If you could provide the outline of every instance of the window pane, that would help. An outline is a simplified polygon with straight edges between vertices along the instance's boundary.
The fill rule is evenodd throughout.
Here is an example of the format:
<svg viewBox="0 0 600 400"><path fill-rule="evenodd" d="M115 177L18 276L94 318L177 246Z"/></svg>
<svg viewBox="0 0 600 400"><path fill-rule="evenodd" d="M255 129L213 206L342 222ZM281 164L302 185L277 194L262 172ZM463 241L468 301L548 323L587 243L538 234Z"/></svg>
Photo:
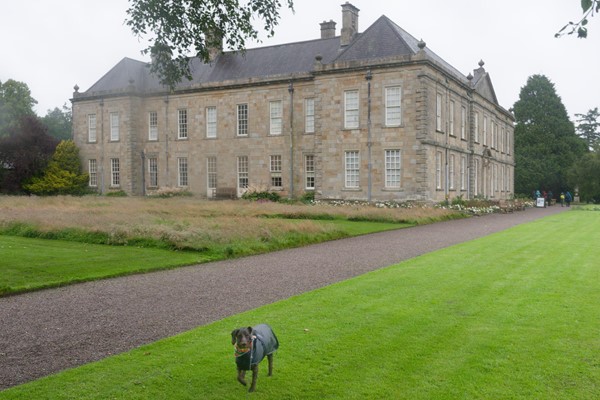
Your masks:
<svg viewBox="0 0 600 400"><path fill-rule="evenodd" d="M120 166L119 159L111 159L111 186L119 186L120 184Z"/></svg>
<svg viewBox="0 0 600 400"><path fill-rule="evenodd" d="M308 133L314 133L315 131L315 116L314 103L314 99L306 99L305 106L305 132Z"/></svg>
<svg viewBox="0 0 600 400"><path fill-rule="evenodd" d="M158 170L157 159L155 158L149 158L148 160L149 182L149 186L152 187L157 187L158 185Z"/></svg>
<svg viewBox="0 0 600 400"><path fill-rule="evenodd" d="M238 136L244 136L248 135L248 104L241 104L237 106L237 132Z"/></svg>
<svg viewBox="0 0 600 400"><path fill-rule="evenodd" d="M315 187L315 172L314 155L306 155L305 158L305 167L306 185L306 189L314 189Z"/></svg>
<svg viewBox="0 0 600 400"><path fill-rule="evenodd" d="M247 188L249 185L249 178L248 157L246 156L239 156L238 159L238 188Z"/></svg>
<svg viewBox="0 0 600 400"><path fill-rule="evenodd" d="M270 135L280 135L282 132L282 101L274 101L270 103Z"/></svg>
<svg viewBox="0 0 600 400"><path fill-rule="evenodd" d="M349 188L359 188L359 155L358 151L349 151L345 153L345 186Z"/></svg>
<svg viewBox="0 0 600 400"><path fill-rule="evenodd" d="M178 186L179 186L183 187L188 186L188 162L187 158L178 158Z"/></svg>
<svg viewBox="0 0 600 400"><path fill-rule="evenodd" d="M217 111L216 107L207 107L206 110L206 119L207 123L206 130L207 128L206 134L207 138L215 138L217 135Z"/></svg>
<svg viewBox="0 0 600 400"><path fill-rule="evenodd" d="M111 137L111 141L118 141L119 139L120 134L119 129L119 114L115 112L111 113L110 114L110 125Z"/></svg>
<svg viewBox="0 0 600 400"><path fill-rule="evenodd" d="M391 87L386 89L386 126L399 126L401 123L401 87Z"/></svg>
<svg viewBox="0 0 600 400"><path fill-rule="evenodd" d="M188 126L187 109L182 109L178 110L178 138L180 139L184 139L188 137Z"/></svg>
<svg viewBox="0 0 600 400"><path fill-rule="evenodd" d="M98 183L97 178L97 163L96 159L90 159L88 163L89 179L89 186L96 187Z"/></svg>
<svg viewBox="0 0 600 400"><path fill-rule="evenodd" d="M350 129L359 128L359 112L358 91L346 91L345 94L345 128Z"/></svg>
<svg viewBox="0 0 600 400"><path fill-rule="evenodd" d="M96 126L96 114L91 114L89 115L88 116L88 141L93 143L97 141Z"/></svg>
<svg viewBox="0 0 600 400"><path fill-rule="evenodd" d="M157 112L150 112L149 115L149 140L158 140Z"/></svg>
<svg viewBox="0 0 600 400"><path fill-rule="evenodd" d="M212 156L214 157L208 157L207 160L207 175L208 187L209 189L213 189L217 188L217 162L216 157Z"/></svg>
<svg viewBox="0 0 600 400"><path fill-rule="evenodd" d="M400 150L385 150L385 187L390 188L400 188L401 165L401 161Z"/></svg>

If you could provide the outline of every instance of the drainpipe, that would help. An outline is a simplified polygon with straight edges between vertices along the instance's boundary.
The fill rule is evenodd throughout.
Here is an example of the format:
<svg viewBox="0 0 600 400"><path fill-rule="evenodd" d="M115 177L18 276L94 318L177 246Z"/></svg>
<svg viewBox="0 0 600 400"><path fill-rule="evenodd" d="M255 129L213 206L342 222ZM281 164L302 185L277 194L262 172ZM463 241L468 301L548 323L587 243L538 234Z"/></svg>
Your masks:
<svg viewBox="0 0 600 400"><path fill-rule="evenodd" d="M294 91L293 82L291 79L288 86L288 91L290 95L290 189L289 198L292 199L294 198L294 132L293 127L294 105Z"/></svg>
<svg viewBox="0 0 600 400"><path fill-rule="evenodd" d="M368 99L367 118L368 138L367 142L368 152L368 188L367 199L370 203L372 199L372 149L371 126L371 86L372 74L370 68L366 74L365 78L367 82L367 91Z"/></svg>

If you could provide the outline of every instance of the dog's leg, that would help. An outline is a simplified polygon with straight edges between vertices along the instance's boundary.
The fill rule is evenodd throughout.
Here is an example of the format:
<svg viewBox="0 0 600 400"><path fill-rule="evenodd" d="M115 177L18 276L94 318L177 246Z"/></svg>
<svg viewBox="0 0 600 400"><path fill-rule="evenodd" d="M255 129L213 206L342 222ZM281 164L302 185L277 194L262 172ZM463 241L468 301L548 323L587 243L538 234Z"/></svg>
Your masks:
<svg viewBox="0 0 600 400"><path fill-rule="evenodd" d="M268 376L272 376L273 364L273 354L269 354L267 355L268 365Z"/></svg>
<svg viewBox="0 0 600 400"><path fill-rule="evenodd" d="M237 379L242 385L247 386L247 383L245 379L245 371L240 369L238 369L238 374Z"/></svg>
<svg viewBox="0 0 600 400"><path fill-rule="evenodd" d="M252 382L250 387L249 392L254 392L256 389L256 385L258 374L258 365L252 365Z"/></svg>

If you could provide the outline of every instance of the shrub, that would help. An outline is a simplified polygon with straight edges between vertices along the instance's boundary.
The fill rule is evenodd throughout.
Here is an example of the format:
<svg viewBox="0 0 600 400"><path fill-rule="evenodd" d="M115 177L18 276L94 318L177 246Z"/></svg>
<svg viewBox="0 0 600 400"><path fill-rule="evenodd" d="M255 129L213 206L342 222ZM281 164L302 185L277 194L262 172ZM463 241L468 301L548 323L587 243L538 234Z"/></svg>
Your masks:
<svg viewBox="0 0 600 400"><path fill-rule="evenodd" d="M248 190L242 195L242 199L253 201L266 200L274 202L278 202L281 200L281 196L277 192L263 191L254 191Z"/></svg>
<svg viewBox="0 0 600 400"><path fill-rule="evenodd" d="M105 194L105 196L110 197L127 197L127 193L126 192L122 190L117 190L119 191L110 191Z"/></svg>

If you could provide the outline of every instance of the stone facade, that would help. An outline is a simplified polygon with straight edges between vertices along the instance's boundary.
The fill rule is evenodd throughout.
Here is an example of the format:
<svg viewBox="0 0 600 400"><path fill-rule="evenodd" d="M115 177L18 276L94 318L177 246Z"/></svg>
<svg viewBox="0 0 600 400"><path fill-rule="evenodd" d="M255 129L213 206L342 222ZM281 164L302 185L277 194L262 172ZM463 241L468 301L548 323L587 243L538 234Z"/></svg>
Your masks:
<svg viewBox="0 0 600 400"><path fill-rule="evenodd" d="M483 196L497 199L508 198L513 192L514 161L513 142L513 116L497 103L491 81L481 62L480 67L467 76L461 74L384 16L362 33L352 32L358 25L358 9L345 3L343 13L351 12L350 25L342 28L344 38L331 36L332 20L319 40L246 51L247 55L221 54L205 73L199 66L197 78L171 92L153 84L145 63L125 59L88 91L73 93L73 137L79 148L83 163L92 169L91 185L102 193L120 189L132 195L144 195L162 188L182 187L199 196L212 197L222 189L234 189L239 196L249 188L278 191L282 196L297 197L314 190L316 198L332 199L441 201L446 198ZM386 40L404 41L403 47L386 44ZM351 42L342 46L342 39Z"/></svg>

